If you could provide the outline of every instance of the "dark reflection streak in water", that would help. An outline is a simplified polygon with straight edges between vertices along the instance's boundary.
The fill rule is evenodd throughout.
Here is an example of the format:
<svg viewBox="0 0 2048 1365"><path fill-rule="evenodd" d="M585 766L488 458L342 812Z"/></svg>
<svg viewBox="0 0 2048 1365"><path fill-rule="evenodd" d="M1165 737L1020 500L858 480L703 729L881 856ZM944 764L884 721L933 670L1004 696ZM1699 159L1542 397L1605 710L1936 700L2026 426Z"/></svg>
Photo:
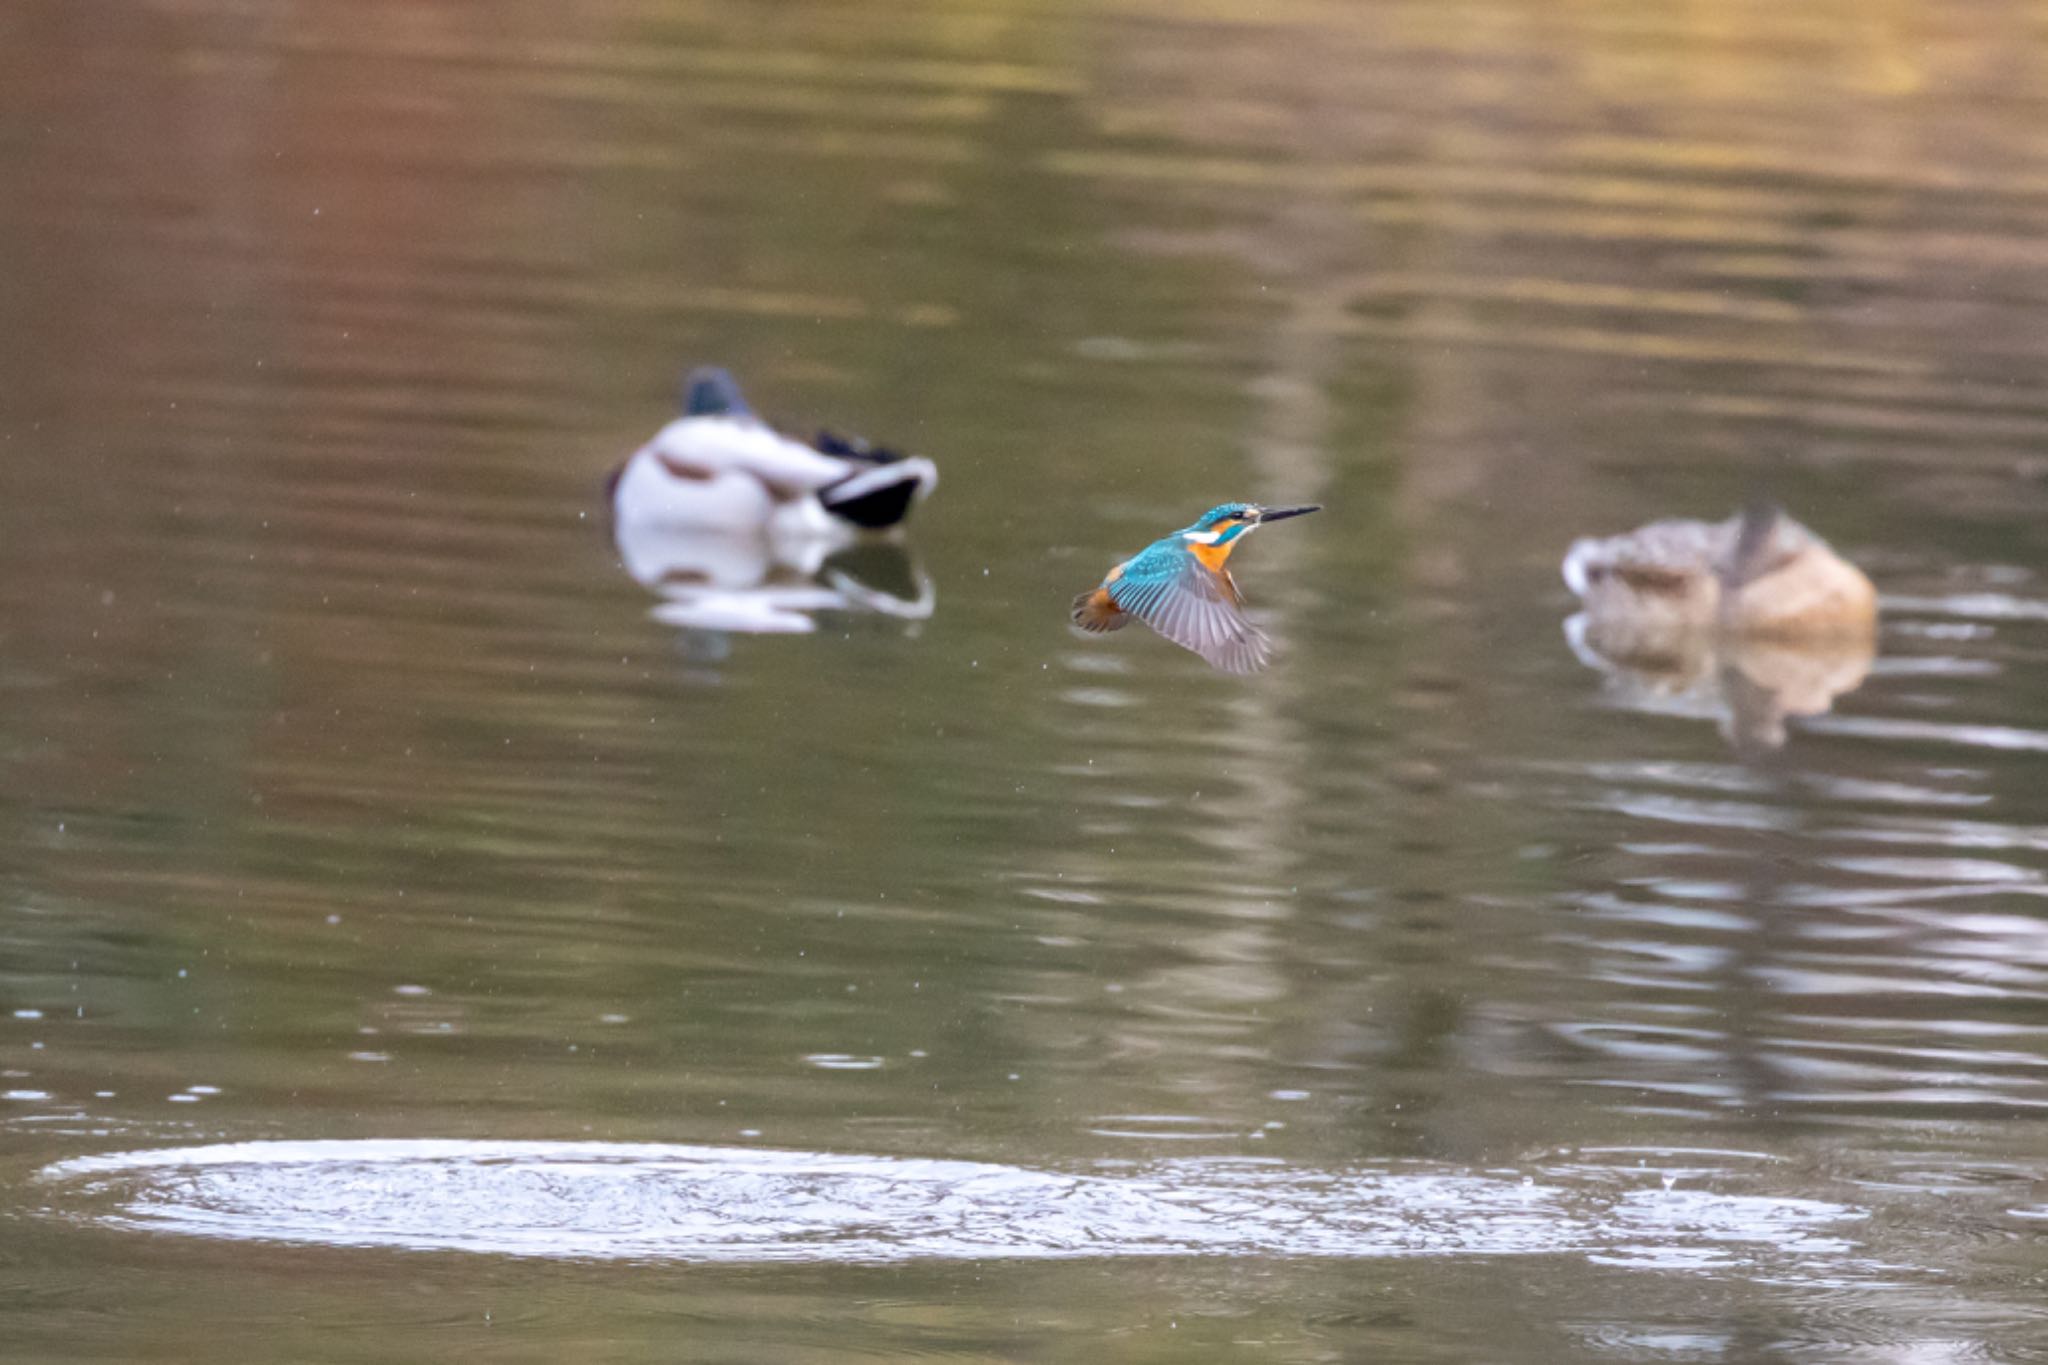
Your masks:
<svg viewBox="0 0 2048 1365"><path fill-rule="evenodd" d="M1797 813L1786 823L1769 830L1746 830L1735 836L1737 856L1744 863L1734 878L1742 887L1739 904L1747 913L1749 924L1738 936L1736 949L1723 956L1716 1001L1726 1017L1724 1023L1736 1103L1754 1113L1777 1087L1774 1072L1766 1056L1768 1003L1763 986L1772 963L1789 944L1791 917L1784 913L1783 902L1796 855L1794 842L1804 821L1804 810L1796 807ZM1776 765L1766 761L1756 766L1765 787L1764 798L1784 805L1793 794Z"/></svg>

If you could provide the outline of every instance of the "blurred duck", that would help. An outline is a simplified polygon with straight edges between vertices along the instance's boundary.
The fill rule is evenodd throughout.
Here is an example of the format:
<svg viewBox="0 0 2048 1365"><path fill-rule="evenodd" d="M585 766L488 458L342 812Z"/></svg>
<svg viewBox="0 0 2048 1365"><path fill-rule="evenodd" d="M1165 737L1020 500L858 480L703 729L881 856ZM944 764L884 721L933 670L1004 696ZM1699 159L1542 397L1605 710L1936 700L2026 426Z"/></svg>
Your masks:
<svg viewBox="0 0 2048 1365"><path fill-rule="evenodd" d="M1631 709L1712 717L1737 750L1754 753L1783 746L1788 718L1824 715L1838 697L1862 685L1875 657L1876 593L1867 577L1808 530L1770 504L1756 504L1723 523L1664 520L1620 536L1577 541L1564 559L1563 576L1585 608L1564 624L1567 640L1582 662L1606 675L1612 695Z"/></svg>
<svg viewBox="0 0 2048 1365"><path fill-rule="evenodd" d="M1242 614L1243 596L1226 566L1229 557L1260 525L1320 510L1316 505L1271 508L1236 501L1214 507L1190 526L1158 540L1133 557L1112 567L1101 584L1074 598L1070 619L1084 630L1103 633L1120 629L1134 617L1175 643L1198 654L1218 670L1247 674L1265 665L1271 647L1266 636Z"/></svg>
<svg viewBox="0 0 2048 1365"><path fill-rule="evenodd" d="M1572 545L1562 565L1565 583L1582 601L1594 629L1639 635L1706 630L1753 637L1804 638L1870 635L1876 621L1876 593L1869 579L1812 532L1769 503L1756 503L1723 523L1665 519L1613 538L1582 538Z"/></svg>
<svg viewBox="0 0 2048 1365"><path fill-rule="evenodd" d="M931 462L823 432L809 445L774 431L752 412L732 377L720 368L694 370L685 383L682 415L665 426L612 475L610 493L615 525L766 533L780 541L820 538L843 542L859 531L891 527L903 521L913 503L936 487L937 471Z"/></svg>

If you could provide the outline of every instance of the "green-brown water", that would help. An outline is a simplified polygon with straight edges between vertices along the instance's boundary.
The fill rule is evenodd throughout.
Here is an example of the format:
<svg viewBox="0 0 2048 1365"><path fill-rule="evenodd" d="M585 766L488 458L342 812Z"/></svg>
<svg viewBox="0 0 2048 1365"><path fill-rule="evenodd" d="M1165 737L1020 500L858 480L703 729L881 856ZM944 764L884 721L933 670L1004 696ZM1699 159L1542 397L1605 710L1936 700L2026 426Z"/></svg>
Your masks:
<svg viewBox="0 0 2048 1365"><path fill-rule="evenodd" d="M2048 1354L2048 96L2048 12L2037 5L1181 4L76 4L29 0L0 14L0 1333L9 1360L268 1359L1944 1361ZM622 568L604 519L604 474L669 415L677 373L698 360L732 365L771 416L862 431L932 455L944 478L882 579L930 580L929 614L823 613L804 636L688 631ZM1705 696L1600 674L1573 654L1557 561L1571 538L1675 513L1720 517L1761 484L1872 572L1887 608L1868 676L1772 750ZM1239 681L1141 633L1080 639L1064 608L1119 555L1233 496L1329 507L1260 536L1237 565L1281 652L1272 671Z"/></svg>

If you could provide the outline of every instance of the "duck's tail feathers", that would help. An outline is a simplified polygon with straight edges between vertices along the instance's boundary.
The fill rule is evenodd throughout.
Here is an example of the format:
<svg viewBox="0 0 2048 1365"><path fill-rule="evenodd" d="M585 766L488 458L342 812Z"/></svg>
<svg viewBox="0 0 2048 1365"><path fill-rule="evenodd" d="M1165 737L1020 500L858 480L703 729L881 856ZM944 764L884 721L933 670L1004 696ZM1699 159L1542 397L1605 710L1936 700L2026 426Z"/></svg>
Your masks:
<svg viewBox="0 0 2048 1365"><path fill-rule="evenodd" d="M1106 587L1099 586L1075 596L1071 609L1071 620L1084 630L1099 633L1117 630L1126 624L1131 618L1115 601Z"/></svg>
<svg viewBox="0 0 2048 1365"><path fill-rule="evenodd" d="M715 416L748 417L753 415L736 381L726 369L715 367L700 367L690 372L684 383L682 406L684 416Z"/></svg>
<svg viewBox="0 0 2048 1365"><path fill-rule="evenodd" d="M823 454L861 463L881 465L903 461L906 457L902 452L874 444L859 436L845 436L828 429L820 429L812 443L814 448Z"/></svg>
<svg viewBox="0 0 2048 1365"><path fill-rule="evenodd" d="M1775 501L1759 495L1748 499L1742 510L1734 544L1726 562L1720 568L1720 575L1726 588L1740 588L1777 568L1785 556L1778 533L1785 514Z"/></svg>
<svg viewBox="0 0 2048 1365"><path fill-rule="evenodd" d="M937 471L930 461L920 458L899 458L889 463L861 469L818 491L817 497L824 508L838 518L865 529L881 529L901 523L913 503L937 485Z"/></svg>
<svg viewBox="0 0 2048 1365"><path fill-rule="evenodd" d="M1569 548L1561 566L1562 576L1569 590L1575 596L1582 599L1586 597L1593 581L1600 571L1599 562L1603 554L1603 543L1591 537L1582 537L1575 540Z"/></svg>

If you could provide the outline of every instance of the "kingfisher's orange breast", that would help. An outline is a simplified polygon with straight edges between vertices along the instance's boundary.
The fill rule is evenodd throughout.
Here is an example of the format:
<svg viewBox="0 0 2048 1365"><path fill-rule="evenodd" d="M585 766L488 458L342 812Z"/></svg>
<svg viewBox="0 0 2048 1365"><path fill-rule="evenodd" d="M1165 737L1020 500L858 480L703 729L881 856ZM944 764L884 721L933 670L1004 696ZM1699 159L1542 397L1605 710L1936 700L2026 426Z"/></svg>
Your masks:
<svg viewBox="0 0 2048 1365"><path fill-rule="evenodd" d="M1235 544L1235 541L1216 544L1191 543L1188 549L1213 573L1222 573Z"/></svg>

